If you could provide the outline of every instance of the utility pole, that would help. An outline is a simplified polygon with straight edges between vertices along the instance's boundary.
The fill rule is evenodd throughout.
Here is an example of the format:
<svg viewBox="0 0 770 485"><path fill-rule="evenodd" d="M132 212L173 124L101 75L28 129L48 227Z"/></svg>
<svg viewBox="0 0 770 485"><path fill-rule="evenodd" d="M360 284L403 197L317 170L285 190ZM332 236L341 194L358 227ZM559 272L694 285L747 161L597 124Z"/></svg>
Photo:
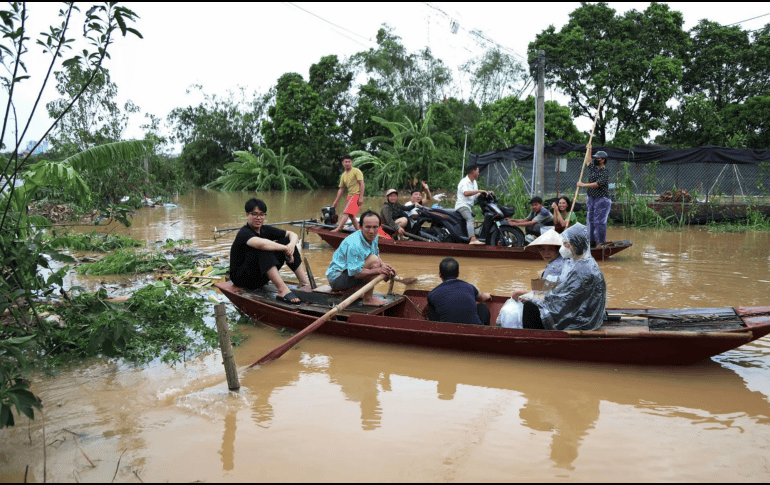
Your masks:
<svg viewBox="0 0 770 485"><path fill-rule="evenodd" d="M535 178L533 185L534 195L543 197L545 186L545 165L544 142L544 59L545 53L543 49L538 52L538 71L535 124L536 123L534 154Z"/></svg>

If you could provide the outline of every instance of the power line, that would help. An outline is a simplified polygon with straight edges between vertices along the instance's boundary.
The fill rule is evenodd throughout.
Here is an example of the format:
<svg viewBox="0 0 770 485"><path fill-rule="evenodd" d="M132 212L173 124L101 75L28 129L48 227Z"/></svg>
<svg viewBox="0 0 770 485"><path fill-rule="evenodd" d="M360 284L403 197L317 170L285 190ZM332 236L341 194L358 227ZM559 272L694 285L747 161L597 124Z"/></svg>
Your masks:
<svg viewBox="0 0 770 485"><path fill-rule="evenodd" d="M315 17L337 28L343 30L361 38L369 42L372 42L371 39L349 30L323 18L316 14L291 2L284 2L289 5L293 6ZM339 32L335 32L344 36L349 39L354 41L365 47L367 47L359 42Z"/></svg>
<svg viewBox="0 0 770 485"><path fill-rule="evenodd" d="M745 22L763 17L770 15L770 13L765 13L767 14L759 15L759 16L744 20L737 22L731 24L725 25L727 27L739 24Z"/></svg>

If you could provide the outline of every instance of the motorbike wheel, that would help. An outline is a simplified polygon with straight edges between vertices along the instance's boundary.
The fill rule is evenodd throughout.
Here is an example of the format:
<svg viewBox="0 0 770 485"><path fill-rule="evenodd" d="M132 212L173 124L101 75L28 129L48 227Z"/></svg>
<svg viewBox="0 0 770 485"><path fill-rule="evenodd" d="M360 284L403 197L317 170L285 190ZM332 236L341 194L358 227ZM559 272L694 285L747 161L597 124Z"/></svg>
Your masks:
<svg viewBox="0 0 770 485"><path fill-rule="evenodd" d="M512 226L501 226L497 232L496 230L492 236L492 245L496 246L513 247L523 247L527 245L524 233L519 228Z"/></svg>

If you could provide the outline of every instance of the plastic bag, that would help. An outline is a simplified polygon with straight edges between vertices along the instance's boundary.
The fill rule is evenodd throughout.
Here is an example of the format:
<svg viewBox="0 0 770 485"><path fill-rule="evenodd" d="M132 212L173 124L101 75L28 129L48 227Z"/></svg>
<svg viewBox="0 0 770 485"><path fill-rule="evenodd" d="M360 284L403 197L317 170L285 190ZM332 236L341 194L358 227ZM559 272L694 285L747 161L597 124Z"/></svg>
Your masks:
<svg viewBox="0 0 770 485"><path fill-rule="evenodd" d="M505 328L514 328L519 329L523 328L522 323L523 305L522 303L512 298L505 302L505 303L501 309L496 322L498 326Z"/></svg>

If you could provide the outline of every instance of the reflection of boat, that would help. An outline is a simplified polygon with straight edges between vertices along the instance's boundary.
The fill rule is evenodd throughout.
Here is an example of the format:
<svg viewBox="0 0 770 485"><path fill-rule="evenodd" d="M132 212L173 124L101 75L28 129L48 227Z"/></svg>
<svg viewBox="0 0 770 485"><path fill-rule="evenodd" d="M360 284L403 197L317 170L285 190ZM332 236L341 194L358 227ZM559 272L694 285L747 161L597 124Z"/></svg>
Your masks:
<svg viewBox="0 0 770 485"><path fill-rule="evenodd" d="M540 253L533 251L527 251L521 247L509 247L485 245L474 245L459 243L428 242L399 240L380 238L378 244L381 253L455 257L475 257L501 259L541 260ZM597 260L603 260L633 245L630 241L607 242L603 247L592 249L592 256ZM307 227L306 231L318 234L322 239L336 249L348 233L331 231L320 227Z"/></svg>
<svg viewBox="0 0 770 485"><path fill-rule="evenodd" d="M316 331L321 333L384 342L402 343L471 351L543 358L552 358L651 365L693 363L735 348L770 333L770 307L691 309L611 309L609 314L619 317L618 321L606 322L598 331L552 331L497 328L427 321L422 314L428 291L409 290L403 295L380 295L388 303L381 307L362 306L359 301L340 312ZM304 302L298 306L275 301L275 288L271 285L255 291L241 289L228 282L216 285L239 309L258 321L278 327L303 329L346 297L321 292L293 290ZM495 296L489 306L494 322L507 297Z"/></svg>

